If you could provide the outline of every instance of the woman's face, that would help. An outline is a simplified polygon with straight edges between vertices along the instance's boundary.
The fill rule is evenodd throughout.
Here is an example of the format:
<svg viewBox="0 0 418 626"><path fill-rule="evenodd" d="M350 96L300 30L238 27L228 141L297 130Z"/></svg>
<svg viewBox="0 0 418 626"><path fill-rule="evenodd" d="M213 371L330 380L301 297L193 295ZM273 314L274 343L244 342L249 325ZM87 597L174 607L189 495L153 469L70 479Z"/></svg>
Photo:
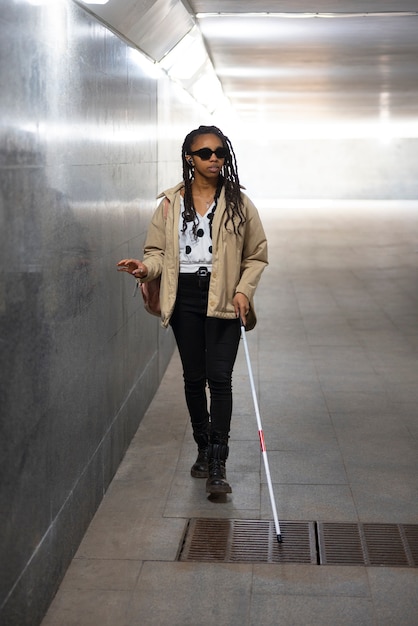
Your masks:
<svg viewBox="0 0 418 626"><path fill-rule="evenodd" d="M195 170L195 179L197 174L207 179L217 179L224 164L225 163L226 150L221 140L217 135L211 134L205 134L196 136L191 145L191 153L196 152L205 148L211 150L212 152L209 159L201 158L207 156L205 155L191 154L185 158L192 159ZM217 156L214 151L218 149L221 149L225 156Z"/></svg>

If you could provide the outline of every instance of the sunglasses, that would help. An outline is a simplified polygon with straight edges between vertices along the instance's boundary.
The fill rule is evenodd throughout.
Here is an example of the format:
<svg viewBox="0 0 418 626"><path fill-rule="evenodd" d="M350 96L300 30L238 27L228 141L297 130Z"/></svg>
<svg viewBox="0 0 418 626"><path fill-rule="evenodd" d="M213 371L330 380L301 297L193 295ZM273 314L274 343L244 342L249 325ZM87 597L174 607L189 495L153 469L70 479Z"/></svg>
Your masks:
<svg viewBox="0 0 418 626"><path fill-rule="evenodd" d="M210 148L203 148L196 151L190 152L191 155L196 155L201 159L205 161L210 159L213 153L219 159L223 159L227 157L228 152L226 148L222 147L219 147L212 151Z"/></svg>

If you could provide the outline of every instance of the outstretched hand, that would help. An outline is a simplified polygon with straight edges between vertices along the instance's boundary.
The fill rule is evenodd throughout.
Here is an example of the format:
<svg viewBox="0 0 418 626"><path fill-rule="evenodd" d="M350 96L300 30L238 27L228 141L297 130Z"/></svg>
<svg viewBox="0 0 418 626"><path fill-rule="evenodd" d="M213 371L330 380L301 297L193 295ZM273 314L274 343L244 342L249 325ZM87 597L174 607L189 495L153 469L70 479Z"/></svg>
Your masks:
<svg viewBox="0 0 418 626"><path fill-rule="evenodd" d="M123 259L117 263L118 271L126 272L132 275L136 278L145 278L148 273L148 269L145 264L140 261L136 259Z"/></svg>

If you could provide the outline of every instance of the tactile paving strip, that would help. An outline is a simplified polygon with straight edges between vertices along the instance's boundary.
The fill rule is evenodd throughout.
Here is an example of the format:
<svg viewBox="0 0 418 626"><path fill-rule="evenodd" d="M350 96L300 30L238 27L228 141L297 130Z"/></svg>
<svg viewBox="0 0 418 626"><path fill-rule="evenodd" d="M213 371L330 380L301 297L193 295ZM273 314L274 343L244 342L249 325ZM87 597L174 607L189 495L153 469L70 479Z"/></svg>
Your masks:
<svg viewBox="0 0 418 626"><path fill-rule="evenodd" d="M278 544L273 521L264 520L204 519L194 518L189 521L178 555L179 561L212 562L302 563L325 565L355 565L401 567L418 567L418 525L407 524L337 523L306 521L290 521L280 522L282 543Z"/></svg>

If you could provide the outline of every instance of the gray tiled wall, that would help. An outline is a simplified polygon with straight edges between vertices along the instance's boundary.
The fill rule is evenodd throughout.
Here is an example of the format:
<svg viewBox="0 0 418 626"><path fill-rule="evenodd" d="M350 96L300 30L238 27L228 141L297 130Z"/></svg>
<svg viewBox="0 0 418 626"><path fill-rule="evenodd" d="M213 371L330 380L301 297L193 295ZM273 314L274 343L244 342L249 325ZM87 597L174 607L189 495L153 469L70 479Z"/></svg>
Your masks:
<svg viewBox="0 0 418 626"><path fill-rule="evenodd" d="M180 171L173 171L171 180L158 180L158 109L165 111L165 123L174 122L181 131L199 114L192 105L182 104L180 117L170 120L170 110L179 112L179 107L158 103L159 84L136 63L128 46L70 0L60 0L50 5L0 0L1 137L0 142L0 363L1 367L0 476L0 622L12 626L38 623L111 479L159 383L173 349L172 332L161 329L158 320L144 312L140 298L132 299L132 277L116 273L115 262L128 255L139 257L158 189L176 183ZM165 141L164 153L178 157L174 142ZM176 99L175 90L165 86L164 95Z"/></svg>

